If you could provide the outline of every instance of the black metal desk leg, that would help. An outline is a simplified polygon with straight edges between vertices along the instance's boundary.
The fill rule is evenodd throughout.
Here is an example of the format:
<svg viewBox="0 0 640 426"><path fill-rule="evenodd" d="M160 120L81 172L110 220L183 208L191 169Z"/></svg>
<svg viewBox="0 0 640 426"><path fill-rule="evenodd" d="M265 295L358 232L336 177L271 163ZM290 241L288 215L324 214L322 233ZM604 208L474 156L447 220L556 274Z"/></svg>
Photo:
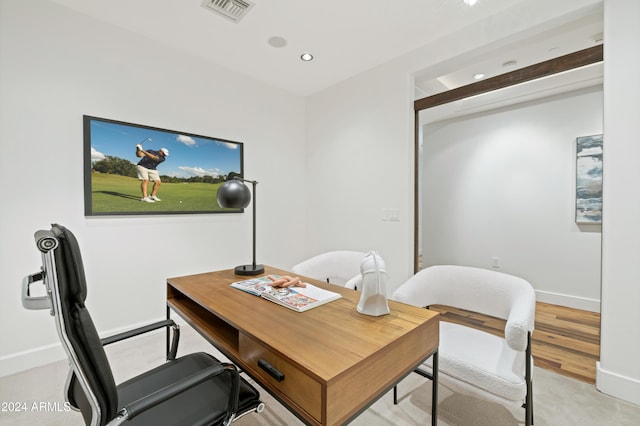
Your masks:
<svg viewBox="0 0 640 426"><path fill-rule="evenodd" d="M167 359L168 359L170 351L170 329L169 327L165 327L166 331L166 353ZM169 320L170 318L170 309L167 305L166 312L166 319Z"/></svg>
<svg viewBox="0 0 640 426"><path fill-rule="evenodd" d="M433 356L432 367L432 426L437 426L438 389L438 372L439 368L438 361L438 351L436 351Z"/></svg>

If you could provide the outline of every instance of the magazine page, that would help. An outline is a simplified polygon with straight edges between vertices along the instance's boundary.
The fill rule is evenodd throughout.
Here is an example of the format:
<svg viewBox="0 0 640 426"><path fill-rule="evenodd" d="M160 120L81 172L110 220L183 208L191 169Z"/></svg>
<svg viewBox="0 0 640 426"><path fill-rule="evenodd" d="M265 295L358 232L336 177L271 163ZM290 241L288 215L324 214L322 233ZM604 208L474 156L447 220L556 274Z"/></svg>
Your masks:
<svg viewBox="0 0 640 426"><path fill-rule="evenodd" d="M275 288L270 285L272 281L266 276L244 280L232 283L231 286L235 288L252 294L282 305L294 310L301 312L323 304L341 298L340 294L305 283L305 287L299 287ZM275 278L279 277L271 275Z"/></svg>
<svg viewBox="0 0 640 426"><path fill-rule="evenodd" d="M302 312L340 298L340 294L319 288L307 283L305 287L298 287L276 288L270 287L270 290L262 293L262 297L285 306L296 311Z"/></svg>
<svg viewBox="0 0 640 426"><path fill-rule="evenodd" d="M249 293L259 296L263 293L272 290L271 286L269 285L272 281L267 276L240 281L232 283L231 286Z"/></svg>

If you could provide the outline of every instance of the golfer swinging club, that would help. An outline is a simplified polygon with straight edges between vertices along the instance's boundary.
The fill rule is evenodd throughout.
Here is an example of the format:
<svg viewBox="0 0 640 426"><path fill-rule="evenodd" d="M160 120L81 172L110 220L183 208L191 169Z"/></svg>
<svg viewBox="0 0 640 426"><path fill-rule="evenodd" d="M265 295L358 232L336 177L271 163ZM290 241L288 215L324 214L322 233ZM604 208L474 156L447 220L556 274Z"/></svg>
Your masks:
<svg viewBox="0 0 640 426"><path fill-rule="evenodd" d="M152 150L144 150L141 143L136 146L136 156L142 157L136 167L138 178L141 182L142 197L141 201L146 202L151 202L162 201L156 196L161 183L160 177L157 169L158 165L164 161L167 156L169 156L169 152L166 148L162 148L158 151ZM154 182L150 196L148 194L148 186L150 178Z"/></svg>

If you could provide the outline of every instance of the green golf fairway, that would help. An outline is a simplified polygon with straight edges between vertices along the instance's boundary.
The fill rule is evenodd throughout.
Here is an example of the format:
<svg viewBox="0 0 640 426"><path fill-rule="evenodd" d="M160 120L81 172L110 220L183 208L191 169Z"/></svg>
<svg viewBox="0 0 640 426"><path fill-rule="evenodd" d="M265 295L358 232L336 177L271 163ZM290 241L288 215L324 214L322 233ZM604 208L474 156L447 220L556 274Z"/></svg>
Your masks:
<svg viewBox="0 0 640 426"><path fill-rule="evenodd" d="M135 178L111 174L94 173L92 175L92 206L93 214L110 214L114 213L125 214L178 212L182 213L189 212L204 212L232 210L219 207L216 200L216 195L220 184L196 183L162 183L157 195L162 201L151 203L141 201L142 196L140 186L141 181ZM153 182L149 182L148 193L152 192Z"/></svg>

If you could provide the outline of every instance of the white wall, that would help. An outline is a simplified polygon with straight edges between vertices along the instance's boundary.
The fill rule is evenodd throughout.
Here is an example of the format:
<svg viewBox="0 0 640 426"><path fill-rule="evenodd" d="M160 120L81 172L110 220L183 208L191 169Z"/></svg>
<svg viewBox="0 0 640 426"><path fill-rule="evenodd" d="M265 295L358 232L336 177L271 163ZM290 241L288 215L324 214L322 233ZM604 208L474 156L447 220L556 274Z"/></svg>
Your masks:
<svg viewBox="0 0 640 426"><path fill-rule="evenodd" d="M414 232L413 212L414 206L414 155L413 107L414 91L411 74L430 69L435 77L451 70L447 67L466 56L475 56L498 48L514 38L531 36L532 32L564 25L599 8L599 0L571 0L560 3L547 0L518 5L526 9L508 10L494 16L491 20L472 25L460 32L441 39L309 97L307 105L307 144L306 161L309 196L307 204L307 243L299 258L330 249L349 248L361 250L376 249L384 256L390 275L390 293L413 274ZM383 220L388 209L398 210L398 221Z"/></svg>
<svg viewBox="0 0 640 426"><path fill-rule="evenodd" d="M308 171L307 221L310 225L306 233L306 252L299 253L301 258L328 250L347 249L364 251L377 250L385 260L390 280L387 290L390 295L396 286L407 279L413 264L413 226L412 195L412 145L407 144L413 129L413 117L410 104L406 102L411 93L410 83L406 75L388 77L384 69L371 72L310 97L307 107L308 144L305 163ZM389 209L397 211L398 221L385 220ZM385 100L371 104L371 97Z"/></svg>
<svg viewBox="0 0 640 426"><path fill-rule="evenodd" d="M294 97L43 1L1 0L0 5L0 178L5 185L0 213L0 322L6 326L0 351L0 374L19 367L17 360L33 361L33 350L57 342L52 322L46 312L25 312L19 305L20 279L40 264L30 235L54 220L73 228L83 246L87 270L92 287L88 301L101 332L164 315L164 279L169 276L215 269L247 261L251 215L102 219L84 219L82 211L82 113L246 142L246 176L260 180L260 222L258 246L259 261L283 266L330 247L377 248L385 256L395 283L404 281L412 272L413 210L413 127L411 73L430 67L438 68L448 61L506 43L514 26L524 32L539 25L557 25L600 5L601 0L534 1L524 15L499 14L489 21L424 47L309 98L306 115L304 100ZM638 134L639 29L635 19L640 13L637 0L605 0L605 157L605 220L603 231L602 353L597 386L606 392L638 403L640 343L637 335L640 270L638 264L640 234L637 156L640 147L630 135ZM155 257L131 246L139 234L147 235L150 247L163 247ZM305 189L311 195L281 211L280 202ZM399 208L399 223L389 223L380 219L384 208ZM287 158L285 173L263 159Z"/></svg>
<svg viewBox="0 0 640 426"><path fill-rule="evenodd" d="M576 225L575 218L576 137L602 133L603 91L599 86L424 126L423 217L423 265L457 264L497 270L522 277L530 281L538 293L538 300L595 311L600 311L601 240L600 225ZM494 264L494 257L498 258L498 269Z"/></svg>
<svg viewBox="0 0 640 426"><path fill-rule="evenodd" d="M597 371L597 388L604 392L640 405L640 308L640 192L637 187L640 180L640 169L637 162L640 157L640 144L637 136L640 132L640 81L640 28L637 21L640 16L640 3L636 0L605 0L605 66L604 79L605 107L604 186L601 347L601 356Z"/></svg>
<svg viewBox="0 0 640 426"><path fill-rule="evenodd" d="M443 65L465 55L474 56L483 50L502 45L512 36L504 30L517 24L524 33L537 27L560 25L601 6L601 1L574 0L563 1L542 0L529 3L531 9L519 15L500 14L484 25L478 25L422 48L309 97L307 112L307 153L308 187L313 198L308 201L307 228L310 241L301 257L315 251L336 246L365 247L375 246L386 257L395 286L412 274L413 223L410 211L413 207L413 174L411 157L413 148L411 74L430 67L442 71ZM637 22L640 4L635 0L605 0L605 44L604 129L606 144L605 156L604 205L602 287L602 361L599 367L598 387L609 394L637 403L640 392L640 340L635 326L640 323L639 297L640 205L637 187L640 177L635 161L640 147L633 135L638 134L639 96L636 77L640 72L640 45ZM400 222L393 225L380 220L381 209L398 206ZM340 160L344 154L349 160Z"/></svg>
<svg viewBox="0 0 640 426"><path fill-rule="evenodd" d="M51 359L61 352L41 350L58 345L53 321L46 311L26 311L20 305L20 285L23 275L38 271L41 261L32 239L33 233L55 221L67 226L79 237L89 284L88 303L99 331L105 332L165 316L165 281L167 277L227 268L251 261L251 208L245 214L88 218L83 215L83 153L82 114L91 115L245 142L245 176L258 181L258 262L289 268L298 257L297 250L303 243L304 203L288 203L288 209L281 210L282 201L304 191L304 182L290 177L304 175L304 100L105 24L46 1L1 0L0 5L0 181L4 182L0 212L0 324L4 324L0 356L0 376ZM286 163L286 168L272 166L279 159Z"/></svg>

